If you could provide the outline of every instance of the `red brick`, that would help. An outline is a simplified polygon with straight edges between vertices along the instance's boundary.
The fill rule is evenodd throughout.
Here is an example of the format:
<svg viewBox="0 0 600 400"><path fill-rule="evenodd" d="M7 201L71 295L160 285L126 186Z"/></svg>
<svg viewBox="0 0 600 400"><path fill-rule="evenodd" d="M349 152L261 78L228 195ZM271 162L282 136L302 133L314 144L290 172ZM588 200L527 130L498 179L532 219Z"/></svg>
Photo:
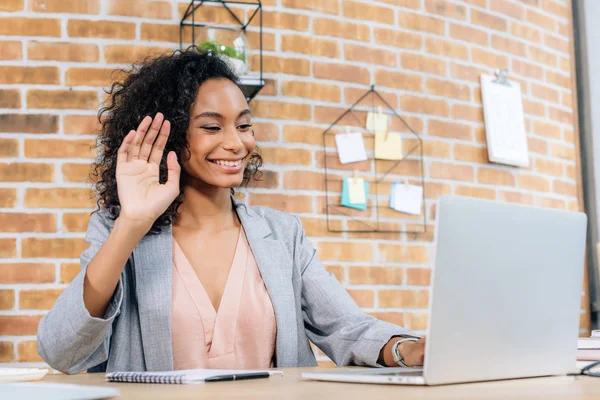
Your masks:
<svg viewBox="0 0 600 400"><path fill-rule="evenodd" d="M0 335L15 336L34 335L37 333L37 329L39 322L42 317L41 315L33 316L27 316L23 315L19 316L9 315L0 315Z"/></svg>
<svg viewBox="0 0 600 400"><path fill-rule="evenodd" d="M150 57L154 57L159 55L171 53L172 49L168 47L153 47L133 45L107 45L104 49L104 56L107 63L130 64L136 63Z"/></svg>
<svg viewBox="0 0 600 400"><path fill-rule="evenodd" d="M431 269L427 268L406 268L406 273L407 285L425 286L429 286L431 282Z"/></svg>
<svg viewBox="0 0 600 400"><path fill-rule="evenodd" d="M371 4L361 3L350 0L345 0L342 2L343 8L343 16L355 20L369 20L381 23L394 24L394 10L390 8Z"/></svg>
<svg viewBox="0 0 600 400"><path fill-rule="evenodd" d="M439 35L443 35L445 31L445 24L444 20L432 17L424 16L417 14L406 12L399 12L398 16L399 18L399 25L406 29L420 31Z"/></svg>
<svg viewBox="0 0 600 400"><path fill-rule="evenodd" d="M18 17L0 17L0 35L17 36L34 36L57 37L61 37L61 22L59 19L45 18L27 18L20 16Z"/></svg>
<svg viewBox="0 0 600 400"><path fill-rule="evenodd" d="M145 22L141 24L141 40L148 41L166 42L179 43L180 35L180 24L171 24L149 23ZM186 38L191 37L191 31L189 32L184 32L183 37ZM266 46L262 48L266 51Z"/></svg>
<svg viewBox="0 0 600 400"><path fill-rule="evenodd" d="M553 143L551 146L551 152L552 156L559 158L560 158L571 161L575 160L575 149L574 147L557 144Z"/></svg>
<svg viewBox="0 0 600 400"><path fill-rule="evenodd" d="M285 171L284 176L284 188L294 190L309 190L324 191L325 188L324 175L321 173L306 171Z"/></svg>
<svg viewBox="0 0 600 400"><path fill-rule="evenodd" d="M62 263L60 270L60 283L65 284L70 283L81 270L80 263Z"/></svg>
<svg viewBox="0 0 600 400"><path fill-rule="evenodd" d="M546 70L546 80L547 82L570 90L571 88L571 78L568 76L548 70L547 72Z"/></svg>
<svg viewBox="0 0 600 400"><path fill-rule="evenodd" d="M95 172L93 172L89 164L67 163L69 164L63 164L61 168L62 175L65 182L70 182L89 183L95 180Z"/></svg>
<svg viewBox="0 0 600 400"><path fill-rule="evenodd" d="M14 356L13 343L11 342L0 342L0 362L4 363L14 361L15 355Z"/></svg>
<svg viewBox="0 0 600 400"><path fill-rule="evenodd" d="M539 135L541 135L549 138L560 139L562 135L561 134L561 128L552 123L548 123L537 120L533 122L533 132Z"/></svg>
<svg viewBox="0 0 600 400"><path fill-rule="evenodd" d="M458 123L442 121L438 120L430 119L428 123L428 134L441 137L461 139L462 140L472 140L472 134L470 126Z"/></svg>
<svg viewBox="0 0 600 400"><path fill-rule="evenodd" d="M490 0L490 10L495 11L518 20L522 20L525 16L525 11L524 7L516 3L505 0Z"/></svg>
<svg viewBox="0 0 600 400"><path fill-rule="evenodd" d="M465 105L459 104L455 104L452 108L452 117L461 120L466 120L476 122L483 122L483 109L480 107L473 107Z"/></svg>
<svg viewBox="0 0 600 400"><path fill-rule="evenodd" d="M532 194L526 194L518 192L500 192L500 198L504 201L508 202L524 204L533 205L534 202Z"/></svg>
<svg viewBox="0 0 600 400"><path fill-rule="evenodd" d="M90 213L86 212L87 213L66 213L63 215L62 224L64 231L69 232L86 232L90 217Z"/></svg>
<svg viewBox="0 0 600 400"><path fill-rule="evenodd" d="M488 162L488 155L486 147L479 147L465 144L455 143L454 146L454 159L460 161L467 161L477 163L484 164Z"/></svg>
<svg viewBox="0 0 600 400"><path fill-rule="evenodd" d="M404 314L401 312L369 312L368 314L380 320L388 322L394 324L398 326L405 326L404 319Z"/></svg>
<svg viewBox="0 0 600 400"><path fill-rule="evenodd" d="M281 29L288 29L300 31L307 31L309 26L309 18L307 15L292 13L287 13L267 11L263 11L263 27Z"/></svg>
<svg viewBox="0 0 600 400"><path fill-rule="evenodd" d="M489 13L475 9L471 9L471 20L473 24L496 30L503 31L507 31L507 23L505 19Z"/></svg>
<svg viewBox="0 0 600 400"><path fill-rule="evenodd" d="M430 177L437 179L451 180L462 181L474 181L474 171L472 166L464 165L457 165L439 162L432 162L430 165Z"/></svg>
<svg viewBox="0 0 600 400"><path fill-rule="evenodd" d="M563 200L545 197L537 197L535 202L536 206L541 207L549 208L562 209L566 209L566 202Z"/></svg>
<svg viewBox="0 0 600 400"><path fill-rule="evenodd" d="M256 100L251 103L251 106L253 114L258 117L268 118L283 119L308 120L311 120L311 109L309 104L298 104L286 102L280 102L261 100Z"/></svg>
<svg viewBox="0 0 600 400"><path fill-rule="evenodd" d="M461 64L452 63L450 67L451 75L453 78L475 82L479 84L480 80L480 75L487 72L486 70L469 66L459 65Z"/></svg>
<svg viewBox="0 0 600 400"><path fill-rule="evenodd" d="M570 7L561 3L557 1L551 0L544 0L541 5L543 10L553 14L561 18L569 19L572 17ZM568 1L567 4L571 4Z"/></svg>
<svg viewBox="0 0 600 400"><path fill-rule="evenodd" d="M315 18L313 21L313 29L315 34L321 36L331 36L369 42L371 37L369 25L357 23L359 21L345 22L341 22L337 20L322 18Z"/></svg>
<svg viewBox="0 0 600 400"><path fill-rule="evenodd" d="M293 75L306 76L310 74L310 62L309 60L293 58L283 58L272 56L267 56L263 55L263 72L282 73ZM258 58L253 57L251 62L254 66L258 64Z"/></svg>
<svg viewBox="0 0 600 400"><path fill-rule="evenodd" d="M295 8L309 10L314 11L318 11L331 14L339 14L339 7L337 2L316 0L282 0L282 6L286 8Z"/></svg>
<svg viewBox="0 0 600 400"><path fill-rule="evenodd" d="M528 147L529 151L541 154L548 154L548 144L546 140L536 139L538 138L530 138L532 137L528 138Z"/></svg>
<svg viewBox="0 0 600 400"><path fill-rule="evenodd" d="M73 62L97 62L99 59L99 50L97 44L60 42L38 42L34 41L28 43L28 58L31 60L56 61Z"/></svg>
<svg viewBox="0 0 600 400"><path fill-rule="evenodd" d="M559 177L564 176L564 168L562 163L560 162L538 158L535 161L535 171L541 173L553 175Z"/></svg>
<svg viewBox="0 0 600 400"><path fill-rule="evenodd" d="M370 64L376 64L394 67L397 65L396 58L396 53L391 51L379 49L374 49L371 47L359 46L352 44L346 44L344 47L344 58L351 61L363 62L367 62Z"/></svg>
<svg viewBox="0 0 600 400"><path fill-rule="evenodd" d="M574 119L573 114L569 111L562 110L554 107L549 106L548 109L548 113L549 117L551 120L566 124L572 124L575 122Z"/></svg>
<svg viewBox="0 0 600 400"><path fill-rule="evenodd" d="M541 32L536 28L524 24L520 24L513 22L511 24L511 35L519 37L527 41L537 44L541 43Z"/></svg>
<svg viewBox="0 0 600 400"><path fill-rule="evenodd" d="M0 108L21 108L21 98L20 91L18 90L0 89ZM0 149L0 153L3 151Z"/></svg>
<svg viewBox="0 0 600 400"><path fill-rule="evenodd" d="M531 9L528 9L526 15L526 20L531 23L549 31L556 31L556 21L553 17L547 16Z"/></svg>
<svg viewBox="0 0 600 400"><path fill-rule="evenodd" d="M508 57L504 55L477 48L471 48L472 61L476 64L485 65L489 67L506 68L508 67Z"/></svg>
<svg viewBox="0 0 600 400"><path fill-rule="evenodd" d="M488 168L480 168L478 171L478 182L484 184L504 186L515 186L515 179L514 175L510 172L505 170L492 169Z"/></svg>
<svg viewBox="0 0 600 400"><path fill-rule="evenodd" d="M530 100L524 99L522 100L523 106L523 110L526 115L532 115L541 117L545 117L546 113L546 107L544 103L532 101Z"/></svg>
<svg viewBox="0 0 600 400"><path fill-rule="evenodd" d="M450 37L456 39L485 46L489 44L488 33L482 30L461 24L451 23L450 26Z"/></svg>
<svg viewBox="0 0 600 400"><path fill-rule="evenodd" d="M550 184L548 179L539 176L528 174L520 174L518 177L518 184L519 188L536 191L545 192L550 192Z"/></svg>
<svg viewBox="0 0 600 400"><path fill-rule="evenodd" d="M30 11L38 12L57 13L91 14L99 14L100 10L100 0L34 0L28 4Z"/></svg>
<svg viewBox="0 0 600 400"><path fill-rule="evenodd" d="M0 83L5 84L56 84L60 83L60 70L56 67L44 67L40 66L36 67L10 66L0 66Z"/></svg>
<svg viewBox="0 0 600 400"><path fill-rule="evenodd" d="M323 129L314 127L305 125L285 125L283 128L283 141L287 143L302 143L316 145L321 145L323 141L322 137Z"/></svg>
<svg viewBox="0 0 600 400"><path fill-rule="evenodd" d="M559 104L560 103L559 98L559 92L556 90L546 86L532 83L530 85L531 94L537 98L551 102Z"/></svg>
<svg viewBox="0 0 600 400"><path fill-rule="evenodd" d="M79 140L29 139L25 139L25 156L29 158L94 158L96 153L95 140L91 139Z"/></svg>
<svg viewBox="0 0 600 400"><path fill-rule="evenodd" d="M448 102L444 100L431 99L424 97L418 97L409 95L405 95L400 98L401 109L405 111L435 115L445 117L449 116L449 109Z"/></svg>
<svg viewBox="0 0 600 400"><path fill-rule="evenodd" d="M288 35L283 35L281 39L281 50L284 52L288 52L304 54L334 58L338 58L340 53L340 49L337 41L329 39L322 39L312 36Z"/></svg>
<svg viewBox="0 0 600 400"><path fill-rule="evenodd" d="M356 289L348 289L347 291L354 300L359 307L366 308L374 308L374 297L375 295L374 290L368 289L364 290Z"/></svg>
<svg viewBox="0 0 600 400"><path fill-rule="evenodd" d="M36 289L32 290L21 290L20 295L19 308L22 310L49 310L55 302L57 297L62 293L63 289L43 289L39 290Z"/></svg>
<svg viewBox="0 0 600 400"><path fill-rule="evenodd" d="M435 141L428 138L423 138L423 152L424 156L438 158L450 158L450 144L445 142L439 141ZM431 125L431 119L430 122Z"/></svg>
<svg viewBox="0 0 600 400"><path fill-rule="evenodd" d="M493 48L502 52L517 55L523 57L527 56L526 46L524 43L506 37L493 34L491 44Z"/></svg>
<svg viewBox="0 0 600 400"><path fill-rule="evenodd" d="M427 12L439 15L446 18L452 18L456 19L465 20L467 13L466 9L463 5L451 3L446 0L425 0L425 8Z"/></svg>
<svg viewBox="0 0 600 400"><path fill-rule="evenodd" d="M0 5L0 11L23 11L24 9L24 0L3 0L3 1Z"/></svg>
<svg viewBox="0 0 600 400"><path fill-rule="evenodd" d="M566 53L569 54L570 52L570 46L569 42L565 40L552 35L546 34L544 36L544 42L547 47L552 48L560 52Z"/></svg>
<svg viewBox="0 0 600 400"><path fill-rule="evenodd" d="M54 214L46 213L29 214L25 213L0 212L0 232L9 232L13 233L22 232L56 232L56 218Z"/></svg>
<svg viewBox="0 0 600 400"><path fill-rule="evenodd" d="M67 30L69 37L81 37L96 38L130 40L135 39L136 33L136 27L135 23L127 22L105 21L75 20L68 20Z"/></svg>
<svg viewBox="0 0 600 400"><path fill-rule="evenodd" d="M42 257L47 258L79 258L82 252L90 246L83 238L38 238L32 237L22 239L21 245L22 249L22 257L29 258L38 258Z"/></svg>
<svg viewBox="0 0 600 400"><path fill-rule="evenodd" d="M371 261L373 257L373 248L371 244L366 242L320 242L318 245L318 256L321 260L328 261Z"/></svg>
<svg viewBox="0 0 600 400"><path fill-rule="evenodd" d="M369 84L370 82L370 76L369 71L367 68L341 64L335 64L320 62L314 62L313 67L314 78L327 79L347 82Z"/></svg>
<svg viewBox="0 0 600 400"><path fill-rule="evenodd" d="M52 182L54 175L54 168L52 164L32 163L0 163L0 181L7 182Z"/></svg>
<svg viewBox="0 0 600 400"><path fill-rule="evenodd" d="M445 183L431 182L425 182L425 187L424 192L425 198L430 199L439 199L442 195L447 194L452 194L452 188L449 184Z"/></svg>
<svg viewBox="0 0 600 400"><path fill-rule="evenodd" d="M429 290L385 290L379 290L379 304L380 308L427 308L429 304Z"/></svg>
<svg viewBox="0 0 600 400"><path fill-rule="evenodd" d="M0 310L11 310L14 308L15 302L15 291L11 289L0 289Z"/></svg>
<svg viewBox="0 0 600 400"><path fill-rule="evenodd" d="M404 269L396 267L366 267L352 266L348 268L348 275L350 283L355 284L402 284L403 282Z"/></svg>
<svg viewBox="0 0 600 400"><path fill-rule="evenodd" d="M15 207L16 203L17 195L16 189L8 188L0 188L0 207L3 208L10 208Z"/></svg>
<svg viewBox="0 0 600 400"><path fill-rule="evenodd" d="M266 163L278 165L303 165L308 166L312 164L312 153L310 150L300 149L291 149L275 147L268 147L266 148L262 148L262 154Z"/></svg>
<svg viewBox="0 0 600 400"><path fill-rule="evenodd" d="M441 80L433 78L427 79L426 88L427 92L431 94L448 98L466 101L468 101L471 99L469 87L463 84L458 84L451 81Z"/></svg>
<svg viewBox="0 0 600 400"><path fill-rule="evenodd" d="M494 189L471 186L467 186L461 185L455 188L454 194L461 196L479 198L492 200L496 200L496 193Z"/></svg>
<svg viewBox="0 0 600 400"><path fill-rule="evenodd" d="M101 126L96 115L65 115L63 121L63 129L65 134L89 135L93 135L97 134L101 130Z"/></svg>
<svg viewBox="0 0 600 400"><path fill-rule="evenodd" d="M422 45L422 40L421 35L412 33L404 32L383 28L374 27L374 32L375 42L380 45L391 46L395 48L411 49L416 50L420 49Z"/></svg>
<svg viewBox="0 0 600 400"><path fill-rule="evenodd" d="M41 362L43 361L38 353L37 348L37 341L23 341L18 344L19 358L19 362Z"/></svg>
<svg viewBox="0 0 600 400"><path fill-rule="evenodd" d="M19 143L17 139L10 139L0 138L0 158L17 157L19 154Z"/></svg>
<svg viewBox="0 0 600 400"><path fill-rule="evenodd" d="M433 74L441 75L446 76L446 62L440 59L436 58L419 55L415 54L405 53L401 55L401 66L406 69L410 69Z"/></svg>
<svg viewBox="0 0 600 400"><path fill-rule="evenodd" d="M423 86L423 81L421 76L403 73L401 72L394 72L386 70L377 70L375 74L375 80L377 85L410 91L418 92L422 90Z"/></svg>
<svg viewBox="0 0 600 400"><path fill-rule="evenodd" d="M122 80L125 76L125 72L111 68L69 68L65 75L65 81L68 86L102 86L107 87L111 86L113 82Z"/></svg>
<svg viewBox="0 0 600 400"><path fill-rule="evenodd" d="M0 60L20 60L23 58L22 49L22 43L17 41L0 41Z"/></svg>
<svg viewBox="0 0 600 400"><path fill-rule="evenodd" d="M439 38L427 37L425 40L426 49L427 53L445 56L455 59L469 60L469 54L468 47L462 44L457 43ZM487 41L487 34L486 36L486 43Z"/></svg>
<svg viewBox="0 0 600 400"><path fill-rule="evenodd" d="M95 202L92 191L88 189L82 188L28 188L25 192L25 196L24 203L26 207L31 208L94 208Z"/></svg>
<svg viewBox="0 0 600 400"><path fill-rule="evenodd" d="M312 203L313 197L311 196L300 196L302 195L289 196L281 194L272 194L252 193L249 197L249 204L264 206L290 213L309 213L313 211Z"/></svg>
<svg viewBox="0 0 600 400"><path fill-rule="evenodd" d="M97 109L99 103L98 100L98 93L94 91L53 90L32 90L27 90L27 104L28 108L55 109Z"/></svg>
<svg viewBox="0 0 600 400"><path fill-rule="evenodd" d="M548 65L552 67L555 67L557 63L557 56L552 53L542 49L536 46L528 46L530 58L535 61Z"/></svg>
<svg viewBox="0 0 600 400"><path fill-rule="evenodd" d="M0 132L5 133L56 133L58 130L58 117L51 115L23 114L0 114Z"/></svg>
<svg viewBox="0 0 600 400"><path fill-rule="evenodd" d="M578 193L577 192L577 186L573 183L568 182L560 180L554 180L552 185L552 189L554 193L562 194L566 196L577 197Z"/></svg>
<svg viewBox="0 0 600 400"><path fill-rule="evenodd" d="M17 253L16 248L16 239L10 238L0 238L0 258L12 258L16 257Z"/></svg>
<svg viewBox="0 0 600 400"><path fill-rule="evenodd" d="M108 7L108 14L113 15L159 19L172 19L172 7L170 1L158 1L154 0L150 1L146 0L129 0L126 2L119 0L109 0Z"/></svg>
<svg viewBox="0 0 600 400"><path fill-rule="evenodd" d="M279 173L274 171L262 169L260 176L255 179L249 183L248 187L252 188L273 189L279 187Z"/></svg>

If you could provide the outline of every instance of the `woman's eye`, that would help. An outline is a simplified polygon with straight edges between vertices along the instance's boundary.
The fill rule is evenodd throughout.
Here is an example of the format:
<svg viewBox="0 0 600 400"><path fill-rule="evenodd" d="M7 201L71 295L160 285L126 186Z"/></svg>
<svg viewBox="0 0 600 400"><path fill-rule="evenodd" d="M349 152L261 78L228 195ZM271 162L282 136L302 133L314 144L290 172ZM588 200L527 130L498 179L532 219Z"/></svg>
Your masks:
<svg viewBox="0 0 600 400"><path fill-rule="evenodd" d="M245 124L238 126L238 129L242 131L246 131L250 129L253 126L250 124Z"/></svg>
<svg viewBox="0 0 600 400"><path fill-rule="evenodd" d="M216 132L220 130L220 127L216 126L205 126L201 128L203 129L212 132Z"/></svg>

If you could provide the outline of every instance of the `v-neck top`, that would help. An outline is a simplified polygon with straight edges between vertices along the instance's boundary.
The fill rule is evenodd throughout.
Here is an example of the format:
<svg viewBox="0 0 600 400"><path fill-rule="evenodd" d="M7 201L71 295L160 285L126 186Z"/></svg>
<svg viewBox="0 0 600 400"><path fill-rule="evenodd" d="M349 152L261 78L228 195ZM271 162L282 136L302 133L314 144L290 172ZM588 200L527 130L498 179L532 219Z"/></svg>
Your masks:
<svg viewBox="0 0 600 400"><path fill-rule="evenodd" d="M276 322L272 303L242 227L240 231L232 264L218 310L215 309L199 278L177 242L173 238L172 303L172 344L174 369L259 369L272 367L276 336Z"/></svg>

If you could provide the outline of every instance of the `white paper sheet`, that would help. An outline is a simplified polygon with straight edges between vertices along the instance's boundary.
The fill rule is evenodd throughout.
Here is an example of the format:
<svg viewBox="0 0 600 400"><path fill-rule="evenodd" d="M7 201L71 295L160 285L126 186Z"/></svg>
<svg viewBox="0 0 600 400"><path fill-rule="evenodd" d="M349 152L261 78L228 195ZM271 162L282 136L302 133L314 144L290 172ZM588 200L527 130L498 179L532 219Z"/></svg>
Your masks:
<svg viewBox="0 0 600 400"><path fill-rule="evenodd" d="M336 134L335 137L340 163L345 164L368 160L367 156L362 133L358 132L356 133L344 133Z"/></svg>
<svg viewBox="0 0 600 400"><path fill-rule="evenodd" d="M423 195L423 188L419 186L401 183L394 183L392 186L392 191L390 201L390 207L398 211L410 214L419 215L421 214Z"/></svg>

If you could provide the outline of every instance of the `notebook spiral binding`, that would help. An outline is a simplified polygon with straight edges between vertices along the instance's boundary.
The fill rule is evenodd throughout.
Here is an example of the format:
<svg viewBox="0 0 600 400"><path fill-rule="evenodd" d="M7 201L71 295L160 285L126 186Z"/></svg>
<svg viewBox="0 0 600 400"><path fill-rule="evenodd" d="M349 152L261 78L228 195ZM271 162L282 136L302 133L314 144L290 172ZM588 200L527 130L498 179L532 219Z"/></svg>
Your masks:
<svg viewBox="0 0 600 400"><path fill-rule="evenodd" d="M141 383L177 384L184 384L184 374L176 375L163 375L134 372L113 372L106 375L107 381L116 382Z"/></svg>

